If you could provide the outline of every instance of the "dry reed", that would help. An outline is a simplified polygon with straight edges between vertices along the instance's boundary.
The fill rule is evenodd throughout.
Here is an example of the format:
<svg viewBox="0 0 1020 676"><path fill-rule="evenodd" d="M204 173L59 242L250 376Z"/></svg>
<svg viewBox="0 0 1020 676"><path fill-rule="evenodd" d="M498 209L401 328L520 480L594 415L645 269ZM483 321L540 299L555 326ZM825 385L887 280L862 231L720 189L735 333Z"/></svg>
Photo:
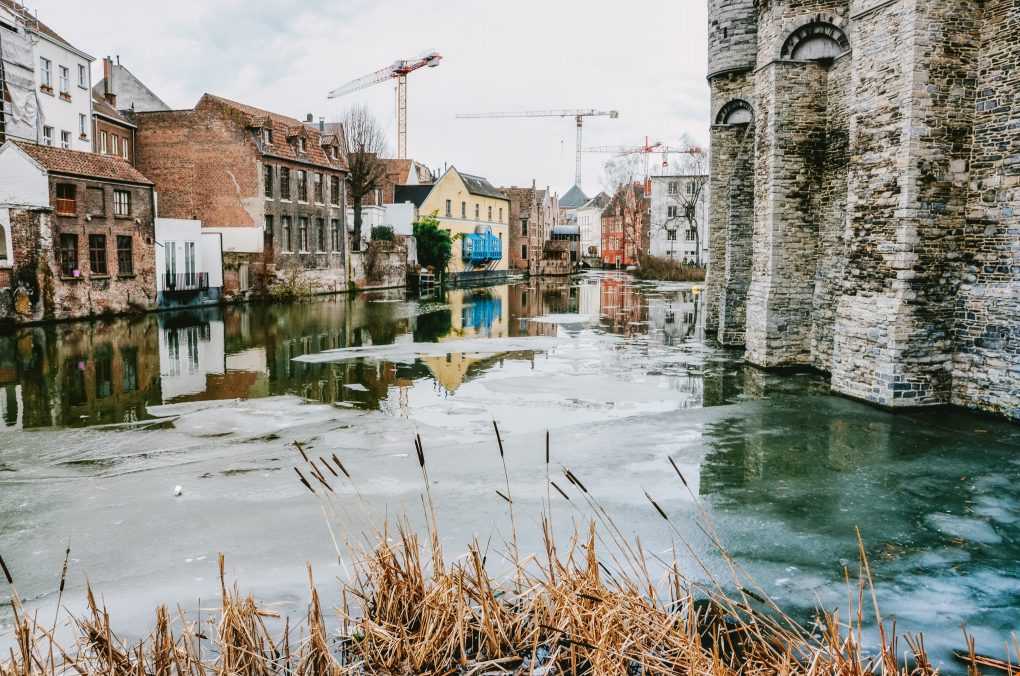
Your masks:
<svg viewBox="0 0 1020 676"><path fill-rule="evenodd" d="M128 645L112 631L109 616L86 584L87 614L71 620L75 638L67 650L57 640L59 617L45 627L21 603L6 565L1 565L10 586L14 619L8 655L0 657L0 676L88 674L175 676L397 674L668 674L757 675L872 674L923 676L939 673L927 658L922 636L899 637L881 621L863 545L857 575L846 572L850 603L845 614L823 613L810 630L787 616L723 549L709 519L675 462L669 462L700 512L702 531L723 556L731 580L701 584L684 575L676 563L659 562L666 572L656 579L649 570L650 557L639 542L628 540L573 470L561 470L573 494L550 479L548 439L546 449L546 503L541 525L546 551L521 559L515 527L504 552L510 569L495 575L479 542L470 543L466 554L450 562L442 556L424 449L420 437L415 439L416 455L426 484L423 496L424 538L414 531L407 517L381 524L338 456L312 458L296 443L305 470L294 469L325 515L340 559L350 565L333 622L327 625L309 567L310 594L306 618L293 628L289 619L275 638L264 618L277 616L226 583L223 557L219 558L221 601L218 611L201 623L158 607L154 629L145 639ZM978 655L970 638L967 651L957 656L972 675L985 670L1014 675L1020 648L1015 639L1004 660ZM551 516L555 502L579 519L565 539L555 532ZM874 613L882 642L869 650L861 639L866 613ZM667 511L647 492L649 505L700 562ZM502 442L496 430L504 476L499 497L514 508ZM66 559L60 586L61 594L67 574Z"/></svg>

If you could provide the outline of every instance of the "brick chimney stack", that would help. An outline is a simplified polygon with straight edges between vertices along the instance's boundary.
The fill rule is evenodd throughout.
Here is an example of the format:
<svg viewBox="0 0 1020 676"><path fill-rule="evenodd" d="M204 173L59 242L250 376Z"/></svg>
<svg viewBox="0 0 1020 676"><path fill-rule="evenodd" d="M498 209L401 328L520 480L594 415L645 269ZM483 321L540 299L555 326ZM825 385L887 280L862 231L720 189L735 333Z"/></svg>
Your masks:
<svg viewBox="0 0 1020 676"><path fill-rule="evenodd" d="M104 83L104 98L111 107L117 110L116 99L116 91L113 82L113 63L110 57L108 56L103 59Z"/></svg>

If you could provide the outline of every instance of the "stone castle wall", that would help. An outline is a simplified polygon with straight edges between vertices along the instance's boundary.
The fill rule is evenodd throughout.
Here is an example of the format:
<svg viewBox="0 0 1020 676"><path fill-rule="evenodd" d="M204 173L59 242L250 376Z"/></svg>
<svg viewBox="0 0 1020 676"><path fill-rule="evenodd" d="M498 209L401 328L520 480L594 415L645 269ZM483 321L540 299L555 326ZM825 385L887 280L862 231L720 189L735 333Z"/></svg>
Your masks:
<svg viewBox="0 0 1020 676"><path fill-rule="evenodd" d="M1015 61L1020 45L1020 6L1013 0L966 0L956 3L918 3L912 0L756 0L709 0L709 80L712 90L712 110L709 277L706 285L708 329L724 344L745 346L748 361L761 366L811 366L830 372L834 391L888 406L955 403L1020 417L1020 126L1016 97L1020 87ZM730 114L750 103L747 114Z"/></svg>

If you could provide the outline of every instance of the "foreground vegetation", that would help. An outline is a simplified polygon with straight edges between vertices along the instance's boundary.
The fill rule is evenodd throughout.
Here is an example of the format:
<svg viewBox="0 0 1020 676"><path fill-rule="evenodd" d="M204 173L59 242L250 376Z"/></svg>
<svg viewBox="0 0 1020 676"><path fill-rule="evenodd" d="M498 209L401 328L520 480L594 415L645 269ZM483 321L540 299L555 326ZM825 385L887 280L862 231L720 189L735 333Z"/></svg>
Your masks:
<svg viewBox="0 0 1020 676"><path fill-rule="evenodd" d="M406 517L394 523L380 522L337 455L311 457L296 443L302 461L296 475L322 507L341 562L349 567L334 618L327 622L309 570L310 594L306 618L295 623L263 608L225 581L220 556L221 604L216 614L200 623L162 607L156 610L155 627L143 641L128 643L113 635L108 614L88 588L86 615L45 625L21 605L6 567L14 608L13 649L0 660L0 676L40 674L194 675L489 674L874 674L926 675L939 673L928 661L922 637L897 638L880 620L863 547L857 575L847 574L849 605L844 613L824 613L810 629L787 617L723 550L707 515L701 508L702 529L724 558L731 580L702 585L685 576L675 563L657 561L668 572L655 580L648 566L658 558L627 539L577 475L567 469L554 481L546 442L546 511L541 521L546 548L538 555L522 556L518 549L513 498L507 470L492 498L507 502L511 531L501 559L475 541L453 561L443 555L437 528L425 453L419 437L414 444L424 481L422 534L413 532ZM974 675L982 665L1012 675L1017 669L1007 663L977 655L970 640L969 654L960 656ZM550 524L553 511L563 509L580 518L583 524L561 537ZM863 617L873 611L881 631L881 645L869 650L862 643ZM690 547L670 517L648 493L646 498L681 547ZM671 462L678 488L698 502L678 467ZM70 626L77 637L67 649L54 638ZM496 560L509 562L502 575L490 572ZM66 560L56 606L60 604L67 567ZM725 595L723 585L737 592Z"/></svg>
<svg viewBox="0 0 1020 676"><path fill-rule="evenodd" d="M639 258L638 263L633 274L640 279L665 281L684 282L704 281L706 276L706 267L692 264L685 264L672 258L645 255Z"/></svg>

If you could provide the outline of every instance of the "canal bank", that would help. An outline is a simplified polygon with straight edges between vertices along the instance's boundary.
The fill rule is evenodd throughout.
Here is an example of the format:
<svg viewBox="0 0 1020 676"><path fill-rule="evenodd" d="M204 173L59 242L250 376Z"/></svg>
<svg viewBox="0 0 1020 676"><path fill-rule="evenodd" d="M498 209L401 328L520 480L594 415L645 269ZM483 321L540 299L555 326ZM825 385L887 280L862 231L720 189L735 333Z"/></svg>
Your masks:
<svg viewBox="0 0 1020 676"><path fill-rule="evenodd" d="M317 454L337 453L377 510L416 515L421 482L412 439L422 433L446 549L457 556L473 538L508 528L491 420L501 423L523 552L542 549L537 519L545 493L544 432L551 433L553 464L571 468L625 530L658 556L672 548L674 537L642 493L647 490L719 572L726 567L697 529L697 510L679 489L667 459L673 457L700 498L725 546L784 607L809 619L816 601L829 608L845 604L844 568L857 562L855 527L861 528L884 615L897 620L899 630L924 631L928 647L942 663L962 642L959 626L964 621L981 646L999 646L1020 623L1020 584L1014 563L1020 556L1018 426L953 410L891 413L830 395L826 378L763 372L702 340L700 299L686 284L643 284L621 274L591 274L578 279L456 291L424 304L393 291L279 306L235 306L160 325L161 315L103 323L35 327L1 343L0 512L9 517L0 548L31 607L52 609L64 548L71 541L72 563L64 602L80 610L84 574L103 595L122 633L149 626L155 605L180 602L191 608L217 594L215 556L226 553L229 573L274 609L302 614L307 593L304 561L311 561L324 584L342 572L320 512L293 475L295 439Z"/></svg>

